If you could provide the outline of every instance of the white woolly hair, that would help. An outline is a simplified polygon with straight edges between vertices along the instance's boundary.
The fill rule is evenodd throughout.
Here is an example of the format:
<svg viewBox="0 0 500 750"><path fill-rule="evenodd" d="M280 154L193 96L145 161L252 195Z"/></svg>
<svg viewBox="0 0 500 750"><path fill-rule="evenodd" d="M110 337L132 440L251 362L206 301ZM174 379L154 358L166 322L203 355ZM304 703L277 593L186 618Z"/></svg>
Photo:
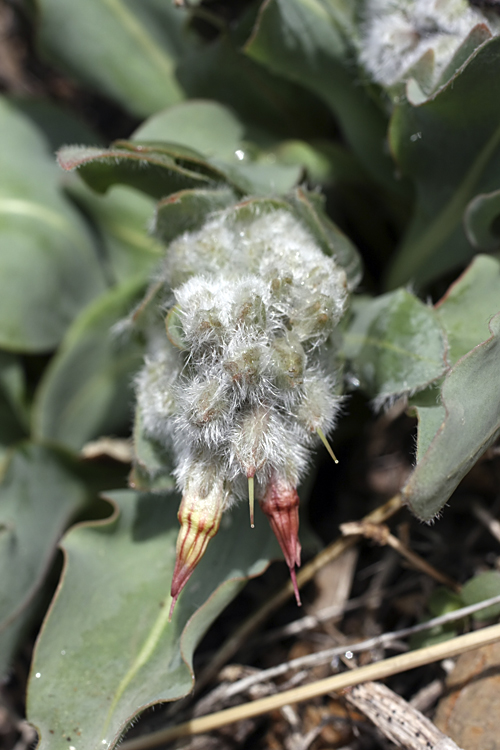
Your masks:
<svg viewBox="0 0 500 750"><path fill-rule="evenodd" d="M435 82L461 44L476 25L485 24L494 35L500 33L500 17L471 7L467 0L366 0L361 32L359 57L362 64L375 80L385 86L391 86L404 79L412 67L431 49L434 53L434 74Z"/></svg>
<svg viewBox="0 0 500 750"><path fill-rule="evenodd" d="M335 393L335 381L324 348L348 304L346 273L324 254L300 222L284 210L235 218L234 212L220 212L196 232L186 233L171 243L161 275L167 296L172 288L184 350L178 349L164 336L155 338L152 350L136 380L138 406L146 434L173 450L176 460L176 479L182 492L216 470L222 475L230 503L246 494L246 477L255 475L257 497L273 473L295 487L307 467L318 429L327 432L333 425L341 400Z"/></svg>

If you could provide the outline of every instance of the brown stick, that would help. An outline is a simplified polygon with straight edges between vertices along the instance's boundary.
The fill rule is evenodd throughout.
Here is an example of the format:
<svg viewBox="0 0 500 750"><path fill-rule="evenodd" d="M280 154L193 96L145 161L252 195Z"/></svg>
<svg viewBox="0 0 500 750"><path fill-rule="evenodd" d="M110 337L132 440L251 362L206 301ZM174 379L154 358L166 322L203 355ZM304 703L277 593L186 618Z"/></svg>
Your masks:
<svg viewBox="0 0 500 750"><path fill-rule="evenodd" d="M290 598L294 596L293 582L288 581L286 585L274 596L266 602L249 618L244 622L224 644L206 668L197 679L195 687L196 694L203 689L219 672L221 668L225 665L248 639L250 635ZM357 543L361 536L341 537L335 541L323 550L297 573L297 582L299 589L313 578L317 571L329 562L339 557L343 552ZM399 510L403 507L401 496L398 494L366 516L362 521L374 524L382 523L388 520Z"/></svg>
<svg viewBox="0 0 500 750"><path fill-rule="evenodd" d="M308 700L372 680L379 679L440 660L451 657L500 640L500 625L498 624L444 642L397 656L339 674L268 697L191 720L181 724L123 743L122 750L146 750L182 737L205 733L234 722L255 717L293 703ZM435 750L452 750L444 746L440 746Z"/></svg>
<svg viewBox="0 0 500 750"><path fill-rule="evenodd" d="M416 569L420 570L444 585L450 588L454 591L459 592L460 588L459 584L448 576L435 568L401 542L398 538L391 534L387 526L375 523L363 521L357 522L349 522L341 525L340 529L343 534L348 537L353 534L357 536L360 534L382 546L387 545L391 547L395 550L411 563Z"/></svg>
<svg viewBox="0 0 500 750"><path fill-rule="evenodd" d="M347 690L344 695L347 702L353 706L371 720L386 737L398 746L408 750L460 750L453 740L444 734L428 719L419 711L383 684L376 682L368 682Z"/></svg>

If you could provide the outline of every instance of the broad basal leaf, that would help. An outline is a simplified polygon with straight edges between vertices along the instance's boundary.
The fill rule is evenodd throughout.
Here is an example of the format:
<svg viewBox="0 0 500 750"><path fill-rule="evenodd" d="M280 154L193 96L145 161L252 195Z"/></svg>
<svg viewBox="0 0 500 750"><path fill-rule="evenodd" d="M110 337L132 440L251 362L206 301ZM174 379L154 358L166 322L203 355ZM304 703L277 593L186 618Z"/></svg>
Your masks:
<svg viewBox="0 0 500 750"><path fill-rule="evenodd" d="M435 306L438 317L446 333L448 341L448 359L453 364L462 356L489 337L488 323L493 316L500 311L500 262L492 257L478 255L468 268L449 289L444 297Z"/></svg>
<svg viewBox="0 0 500 750"><path fill-rule="evenodd" d="M12 455L0 488L0 612L0 673L4 672L10 661L19 629L24 623L24 616L42 584L56 549L59 538L70 520L87 500L87 490L75 472L73 463L65 456L45 447L24 443Z"/></svg>
<svg viewBox="0 0 500 750"><path fill-rule="evenodd" d="M424 520L430 520L439 512L461 480L482 454L500 436L500 394L499 383L500 361L500 313L490 321L491 338L476 347L458 361L444 381L441 400L446 412L444 421L403 489L403 497L415 514Z"/></svg>
<svg viewBox="0 0 500 750"><path fill-rule="evenodd" d="M69 189L72 198L85 210L97 233L106 271L111 282L121 283L140 273L149 274L159 262L163 253L162 247L151 235L149 230L154 213L155 201L144 193L122 186L116 186L104 195L97 195L78 180L74 180Z"/></svg>
<svg viewBox="0 0 500 750"><path fill-rule="evenodd" d="M0 130L2 134L2 146L0 154L0 333L0 346L10 350L34 352L44 352L56 346L67 327L82 308L104 289L104 277L88 231L78 214L63 196L59 186L61 175L43 137L23 114L5 99L0 99Z"/></svg>
<svg viewBox="0 0 500 750"><path fill-rule="evenodd" d="M396 107L390 130L391 146L403 174L412 179L416 187L417 203L413 220L388 276L388 287L396 287L412 279L422 284L468 261L474 253L463 226L464 211L476 194L498 190L500 183L500 78L498 74L500 62L500 38L496 37L481 45L445 86L419 105L413 105L407 101Z"/></svg>
<svg viewBox="0 0 500 750"><path fill-rule="evenodd" d="M445 373L445 343L442 331L433 309L405 290L401 289L374 299L359 298L355 301L352 321L345 332L344 353L349 362L349 367L365 391L379 403L396 396L423 389L440 378Z"/></svg>
<svg viewBox="0 0 500 750"><path fill-rule="evenodd" d="M187 11L162 0L142 0L138 3L122 0L42 0L37 7L39 11L39 42L44 52L79 80L113 98L129 111L139 116L146 116L184 97L175 75L175 65L184 43L183 27Z"/></svg>
<svg viewBox="0 0 500 750"><path fill-rule="evenodd" d="M452 366L462 356L487 339L490 334L488 324L490 320L500 309L500 263L491 257L478 255L469 267L449 289L444 297L435 306L437 316L444 329L447 340L447 360ZM421 460L430 443L444 422L446 412L441 401L440 387L433 386L411 398L408 405L415 407L419 421L417 445L417 461Z"/></svg>
<svg viewBox="0 0 500 750"><path fill-rule="evenodd" d="M110 434L128 427L132 418L132 390L133 376L140 366L143 352L141 344L125 330L121 332L113 327L130 313L141 296L146 285L146 280L143 275L114 288L86 309L70 329L59 351L50 364L44 376L35 399L33 418L33 431L37 437L56 442L77 450L87 441L103 433Z"/></svg>
<svg viewBox="0 0 500 750"><path fill-rule="evenodd" d="M244 579L261 573L276 548L265 519L260 514L254 530L249 529L247 508L241 506L228 516L217 536L211 542L202 564L197 568L176 605L172 620L168 622L170 582L173 570L178 523L176 517L178 498L123 491L111 495L119 510L112 520L77 527L68 533L63 542L66 564L61 587L49 613L37 645L31 675L28 700L28 716L41 734L40 750L67 750L70 746L80 750L100 750L114 747L132 719L149 705L181 697L190 691L193 683L192 660L194 649L214 619L241 588Z"/></svg>

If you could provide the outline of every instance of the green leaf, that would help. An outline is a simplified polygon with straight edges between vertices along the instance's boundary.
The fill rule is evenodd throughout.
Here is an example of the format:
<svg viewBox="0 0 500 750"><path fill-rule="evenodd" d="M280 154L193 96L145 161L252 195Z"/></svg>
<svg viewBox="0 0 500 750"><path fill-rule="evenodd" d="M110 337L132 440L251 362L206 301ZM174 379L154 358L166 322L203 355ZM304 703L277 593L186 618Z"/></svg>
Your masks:
<svg viewBox="0 0 500 750"><path fill-rule="evenodd" d="M331 130L331 120L327 108L312 94L305 89L291 82L285 77L277 76L242 53L241 46L248 37L255 12L255 4L236 25L225 31L215 40L190 47L181 60L177 71L179 79L188 96L192 99L207 98L218 101L231 108L246 127L246 138L264 147L278 139L294 137L304 138L328 136Z"/></svg>
<svg viewBox="0 0 500 750"><path fill-rule="evenodd" d="M430 595L427 605L432 617L438 617L460 609L464 604L462 596L449 589L444 586L438 586Z"/></svg>
<svg viewBox="0 0 500 750"><path fill-rule="evenodd" d="M21 363L18 357L10 353L0 352L0 445L7 446L26 436L29 423L26 402L24 375Z"/></svg>
<svg viewBox="0 0 500 750"><path fill-rule="evenodd" d="M44 352L57 345L67 327L82 308L104 290L104 277L86 226L60 191L60 174L43 137L22 113L7 101L0 98L0 130L2 134L2 147L0 157L0 241L2 248L0 256L0 346L13 351Z"/></svg>
<svg viewBox="0 0 500 750"><path fill-rule="evenodd" d="M426 630L415 634L411 637L410 644L412 649L421 648L444 642L457 635L459 625L459 621L455 621ZM463 606L463 601L460 596L443 586L435 588L428 600L427 606L432 617L438 617L457 610ZM422 622L426 622L425 618Z"/></svg>
<svg viewBox="0 0 500 750"><path fill-rule="evenodd" d="M56 151L62 146L69 143L75 143L95 146L102 143L102 137L85 122L81 116L74 113L70 109L43 98L9 96L8 99L17 110L25 115L38 129L42 133L46 140L51 154Z"/></svg>
<svg viewBox="0 0 500 750"><path fill-rule="evenodd" d="M233 158L236 150L240 147L244 132L244 127L230 110L217 102L206 100L191 100L176 105L160 112L147 120L132 134L132 140L141 142L150 141L162 141L183 145L201 153L208 157Z"/></svg>
<svg viewBox="0 0 500 750"><path fill-rule="evenodd" d="M207 163L202 156L184 147L166 144L144 145L127 141L118 141L109 149L73 146L63 148L58 153L58 160L61 167L68 171L77 169L85 181L96 191L102 193L107 191L111 185L120 184L132 187L158 199L182 189L215 186L226 180L224 174Z"/></svg>
<svg viewBox="0 0 500 750"><path fill-rule="evenodd" d="M269 155L284 164L297 165L303 166L313 183L325 185L336 185L340 183L361 184L365 185L368 181L368 175L362 168L351 152L344 146L332 141L318 139L311 143L295 139L291 139L277 144L268 151Z"/></svg>
<svg viewBox="0 0 500 750"><path fill-rule="evenodd" d="M481 45L444 87L437 91L431 98L416 106L406 101L395 109L390 128L391 147L403 174L411 178L416 186L417 202L413 220L388 275L387 283L390 288L404 284L410 279L420 284L427 283L445 272L458 267L469 260L474 253L463 226L464 212L475 195L498 189L500 165L500 81L498 74L500 59L500 38L496 37Z"/></svg>
<svg viewBox="0 0 500 750"><path fill-rule="evenodd" d="M351 290L355 288L361 279L362 273L361 259L356 248L348 238L334 223L326 214L324 197L319 194L298 188L287 197L295 212L308 228L325 253L333 257L338 264L345 270L348 285Z"/></svg>
<svg viewBox="0 0 500 750"><path fill-rule="evenodd" d="M478 195L468 204L464 217L466 234L471 245L477 250L490 252L499 249L500 245L500 190L496 190L490 193Z"/></svg>
<svg viewBox="0 0 500 750"><path fill-rule="evenodd" d="M92 223L98 238L98 243L103 255L103 260L110 282L121 283L140 273L148 276L163 257L163 248L150 234L148 228L154 215L155 201L142 193L124 186L116 186L105 195L97 195L78 179L68 187L71 196L86 213Z"/></svg>
<svg viewBox="0 0 500 750"><path fill-rule="evenodd" d="M42 585L55 552L59 538L72 517L82 508L87 499L87 490L75 473L72 460L48 448L26 443L12 454L0 488L0 566L2 573L0 580L0 673L4 672L11 658L19 628L24 625L24 615Z"/></svg>
<svg viewBox="0 0 500 750"><path fill-rule="evenodd" d="M445 419L403 489L403 498L417 516L424 520L431 520L445 504L461 480L482 454L500 436L500 391L498 387L500 367L500 313L490 321L490 330L492 334L489 339L475 348L459 360L446 377L442 389L442 403L446 411Z"/></svg>
<svg viewBox="0 0 500 750"><path fill-rule="evenodd" d="M417 463L420 461L443 423L445 419L446 413L445 409L441 402L440 384L432 384L431 386L415 394L408 399L409 413L415 412L418 420L417 444L416 459Z"/></svg>
<svg viewBox="0 0 500 750"><path fill-rule="evenodd" d="M142 275L114 288L87 308L69 330L58 353L53 359L45 373L35 399L33 414L33 431L37 438L47 439L77 450L87 441L102 434L112 434L127 427L131 419L132 385L133 375L140 367L143 352L141 344L125 331L112 330L115 325L129 314L145 289L146 281Z"/></svg>
<svg viewBox="0 0 500 750"><path fill-rule="evenodd" d="M486 571L475 576L464 584L461 591L461 597L465 606L472 605L493 597L500 595L500 574L496 571ZM500 605L496 604L486 608L472 615L473 619L480 621L488 620L500 616Z"/></svg>
<svg viewBox="0 0 500 750"><path fill-rule="evenodd" d="M232 163L227 162L216 158L212 163L223 171L228 181L238 188L244 194L263 196L283 195L291 191L299 181L302 174L302 165L292 165L288 166L277 163L272 158L270 163L244 161L240 162L236 160Z"/></svg>
<svg viewBox="0 0 500 750"><path fill-rule="evenodd" d="M441 74L438 82L435 87L436 89L448 83L459 70L467 61L480 45L491 39L492 35L488 27L484 24L479 24L470 30L471 31L454 53L450 61Z"/></svg>
<svg viewBox="0 0 500 750"><path fill-rule="evenodd" d="M489 337L488 321L500 310L500 262L490 257L481 255L476 257L469 267L449 289L444 297L435 306L436 314L446 334L448 344L447 359L452 366L461 357ZM418 416L417 463L421 460L425 452L445 421L446 411L441 401L440 387L434 385L415 395L409 399L409 406L415 408Z"/></svg>
<svg viewBox="0 0 500 750"><path fill-rule="evenodd" d="M129 480L130 486L137 490L160 492L171 491L175 489L175 481L173 475L174 466L173 456L169 455L161 445L144 434L142 423L142 417L140 409L136 408L133 437L134 453L134 463Z"/></svg>
<svg viewBox="0 0 500 750"><path fill-rule="evenodd" d="M245 579L262 573L276 547L263 516L258 517L255 530L249 529L247 508L241 506L225 517L222 528L209 546L202 564L198 566L176 605L172 620L168 621L170 579L173 571L177 530L177 498L122 491L112 493L111 498L119 509L112 519L78 527L69 532L63 542L66 560L62 583L39 638L32 668L28 699L28 716L41 735L40 750L67 750L69 743L86 750L114 747L132 719L148 706L164 701L174 700L188 693L193 685L192 660L194 649L214 619L241 588Z"/></svg>
<svg viewBox="0 0 500 750"><path fill-rule="evenodd" d="M445 345L442 331L434 311L406 290L401 289L374 299L358 298L355 302L353 319L345 332L344 354L349 361L352 372L369 395L381 403L392 397L422 389L442 377L445 371Z"/></svg>
<svg viewBox="0 0 500 750"><path fill-rule="evenodd" d="M473 261L469 267L449 289L444 297L435 307L437 315L447 335L448 341L448 358L452 365L461 357L489 337L488 323L493 316L500 311L500 261L480 254Z"/></svg>
<svg viewBox="0 0 500 750"><path fill-rule="evenodd" d="M157 205L154 233L166 246L176 237L184 232L198 230L205 222L209 214L227 207L236 202L236 196L231 190L222 188L209 190L185 190L174 194L160 201Z"/></svg>
<svg viewBox="0 0 500 750"><path fill-rule="evenodd" d="M253 34L244 49L251 58L268 67L271 71L302 85L317 95L329 106L336 116L344 137L372 177L394 191L393 166L384 148L387 124L382 108L378 108L364 87L357 85L354 77L343 64L347 49L344 39L341 17L345 15L334 11L341 5L317 0L267 0L262 6Z"/></svg>
<svg viewBox="0 0 500 750"><path fill-rule="evenodd" d="M138 3L125 0L41 0L37 8L39 12L39 42L44 52L70 74L91 87L114 99L135 115L146 116L183 98L183 93L175 77L175 66L183 45L183 26L186 20L186 11L162 0L142 0Z"/></svg>
<svg viewBox="0 0 500 750"><path fill-rule="evenodd" d="M152 117L133 134L133 141L170 143L188 148L203 155L207 162L223 174L244 193L262 195L287 193L298 181L302 171L301 165L285 165L277 162L275 157L269 156L267 162L264 154L262 161L252 161L248 156L245 146L242 142L244 128L232 113L226 108L214 102L199 100L192 100L175 106Z"/></svg>

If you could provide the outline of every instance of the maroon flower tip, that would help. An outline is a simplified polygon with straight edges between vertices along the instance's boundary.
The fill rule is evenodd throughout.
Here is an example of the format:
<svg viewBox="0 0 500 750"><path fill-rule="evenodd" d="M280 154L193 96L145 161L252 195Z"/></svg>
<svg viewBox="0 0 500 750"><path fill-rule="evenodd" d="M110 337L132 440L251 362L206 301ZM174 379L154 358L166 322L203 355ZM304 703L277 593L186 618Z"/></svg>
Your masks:
<svg viewBox="0 0 500 750"><path fill-rule="evenodd" d="M296 489L284 480L273 475L269 482L264 496L260 503L262 509L268 518L272 529L279 543L290 571L296 599L299 607L301 603L296 579L295 568L300 566L300 560L301 548L298 536L299 522L299 497Z"/></svg>
<svg viewBox="0 0 500 750"><path fill-rule="evenodd" d="M290 575L293 586L295 596L298 607L302 606L301 600L296 577L296 573L295 568L290 568Z"/></svg>

